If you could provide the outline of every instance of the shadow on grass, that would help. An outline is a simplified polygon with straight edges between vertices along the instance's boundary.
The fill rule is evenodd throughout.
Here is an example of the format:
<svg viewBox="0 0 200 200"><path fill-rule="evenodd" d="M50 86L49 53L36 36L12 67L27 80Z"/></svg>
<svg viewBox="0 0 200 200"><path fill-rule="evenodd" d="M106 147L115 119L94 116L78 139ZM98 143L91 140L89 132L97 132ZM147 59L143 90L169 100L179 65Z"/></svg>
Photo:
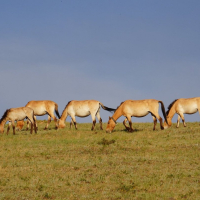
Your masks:
<svg viewBox="0 0 200 200"><path fill-rule="evenodd" d="M121 129L123 130L115 130L112 132L121 132L132 133L136 132L143 131L143 129L135 129L132 131L130 131L126 129Z"/></svg>

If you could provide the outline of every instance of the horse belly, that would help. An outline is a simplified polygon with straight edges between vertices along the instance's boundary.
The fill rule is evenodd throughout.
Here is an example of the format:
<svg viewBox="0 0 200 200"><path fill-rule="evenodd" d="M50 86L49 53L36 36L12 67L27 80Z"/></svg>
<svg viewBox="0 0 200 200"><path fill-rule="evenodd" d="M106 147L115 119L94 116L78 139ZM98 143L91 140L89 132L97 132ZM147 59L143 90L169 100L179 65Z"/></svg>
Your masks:
<svg viewBox="0 0 200 200"><path fill-rule="evenodd" d="M134 117L143 117L149 114L149 109L148 104L142 101L142 102L135 101L130 104L126 106L124 106L123 111L125 115L129 115L130 117L130 115Z"/></svg>
<svg viewBox="0 0 200 200"><path fill-rule="evenodd" d="M132 115L130 116L137 117L143 117L149 114L149 112L147 108L146 107L142 107L140 108L134 107L136 108L128 108L125 110L125 114Z"/></svg>
<svg viewBox="0 0 200 200"><path fill-rule="evenodd" d="M185 112L185 114L193 114L197 112L199 110L196 108L189 108L191 109L186 109Z"/></svg>
<svg viewBox="0 0 200 200"><path fill-rule="evenodd" d="M198 111L198 107L196 103L188 103L186 104L187 103L178 105L177 109L178 113L193 114L197 112Z"/></svg>
<svg viewBox="0 0 200 200"><path fill-rule="evenodd" d="M148 111L136 110L135 110L132 115L132 116L137 117L143 117L149 114L149 112Z"/></svg>
<svg viewBox="0 0 200 200"><path fill-rule="evenodd" d="M90 111L88 110L86 110L80 109L76 111L75 115L79 117L86 117L90 115Z"/></svg>
<svg viewBox="0 0 200 200"><path fill-rule="evenodd" d="M47 112L45 108L40 108L36 107L31 109L35 110L34 111L34 115L40 116L44 116L43 115L47 114Z"/></svg>

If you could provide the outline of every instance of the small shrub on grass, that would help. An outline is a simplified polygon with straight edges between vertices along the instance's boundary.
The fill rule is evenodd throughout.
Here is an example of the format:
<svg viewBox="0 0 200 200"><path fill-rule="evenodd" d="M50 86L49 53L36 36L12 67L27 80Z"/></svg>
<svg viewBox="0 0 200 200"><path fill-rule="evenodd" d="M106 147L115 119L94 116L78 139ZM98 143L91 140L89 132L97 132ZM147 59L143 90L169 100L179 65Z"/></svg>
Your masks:
<svg viewBox="0 0 200 200"><path fill-rule="evenodd" d="M99 145L103 145L104 146L109 145L115 143L115 140L107 140L104 138L99 142L98 143Z"/></svg>
<svg viewBox="0 0 200 200"><path fill-rule="evenodd" d="M119 190L121 192L126 192L124 193L129 192L134 192L135 193L136 192L135 187L136 189L136 186L134 182L130 182L129 184L121 183L119 187L116 189Z"/></svg>

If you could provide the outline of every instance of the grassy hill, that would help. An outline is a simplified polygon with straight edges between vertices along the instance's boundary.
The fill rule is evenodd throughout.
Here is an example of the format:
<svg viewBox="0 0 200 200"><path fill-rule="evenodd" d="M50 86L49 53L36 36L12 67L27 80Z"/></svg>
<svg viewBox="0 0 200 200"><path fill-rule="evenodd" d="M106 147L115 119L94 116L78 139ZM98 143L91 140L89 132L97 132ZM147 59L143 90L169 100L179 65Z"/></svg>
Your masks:
<svg viewBox="0 0 200 200"><path fill-rule="evenodd" d="M99 128L99 124L96 124L96 129L91 131L91 123L85 124L78 124L78 130L73 129L69 130L69 122L65 129L55 130L53 121L50 125L49 130L43 131L46 121L38 121L39 129L37 134L32 134L24 129L14 136L11 129L9 135L4 134L0 135L0 199L18 200L25 199L135 199L167 199L171 200L180 199L200 199L200 127L198 123L188 123L185 129L182 124L177 130L174 123L171 128L161 131L158 123L156 131L153 131L153 123L133 123L133 127L137 130L132 133L125 131L124 127L121 123L116 126L113 133L109 134L105 133L106 123L102 132Z"/></svg>

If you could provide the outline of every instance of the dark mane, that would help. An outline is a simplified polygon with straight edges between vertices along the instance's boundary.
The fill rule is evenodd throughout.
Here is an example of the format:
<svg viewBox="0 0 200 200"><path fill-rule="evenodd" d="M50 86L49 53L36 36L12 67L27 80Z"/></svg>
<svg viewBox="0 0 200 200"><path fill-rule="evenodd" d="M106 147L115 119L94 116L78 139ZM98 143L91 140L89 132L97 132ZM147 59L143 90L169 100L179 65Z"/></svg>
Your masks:
<svg viewBox="0 0 200 200"><path fill-rule="evenodd" d="M167 110L166 115L168 115L170 110L174 104L178 99L176 99L171 103L170 104L168 107L168 112Z"/></svg>
<svg viewBox="0 0 200 200"><path fill-rule="evenodd" d="M116 110L125 102L121 102L121 103L115 110L116 113Z"/></svg>
<svg viewBox="0 0 200 200"><path fill-rule="evenodd" d="M62 115L64 111L69 104L72 100L68 102L64 109L62 113Z"/></svg>
<svg viewBox="0 0 200 200"><path fill-rule="evenodd" d="M1 119L0 118L0 123L5 119L10 109L7 109L4 113Z"/></svg>

